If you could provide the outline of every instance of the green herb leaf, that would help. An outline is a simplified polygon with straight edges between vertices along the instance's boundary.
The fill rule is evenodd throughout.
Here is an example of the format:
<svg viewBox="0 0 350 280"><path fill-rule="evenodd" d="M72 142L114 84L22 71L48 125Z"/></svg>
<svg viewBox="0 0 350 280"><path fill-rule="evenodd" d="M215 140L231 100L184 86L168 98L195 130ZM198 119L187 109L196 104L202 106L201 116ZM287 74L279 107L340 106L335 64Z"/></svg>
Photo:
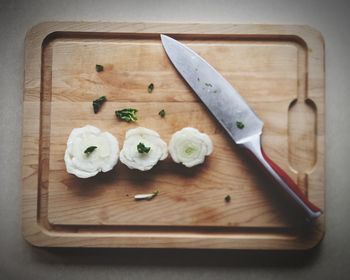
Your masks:
<svg viewBox="0 0 350 280"><path fill-rule="evenodd" d="M244 128L244 126L243 122L239 121L237 121L236 124L237 128L242 129Z"/></svg>
<svg viewBox="0 0 350 280"><path fill-rule="evenodd" d="M96 70L96 72L102 72L104 69L103 65L96 64L95 68Z"/></svg>
<svg viewBox="0 0 350 280"><path fill-rule="evenodd" d="M115 111L115 113L116 117L127 122L134 122L138 119L137 118L136 114L138 110L136 109L131 108L128 108L124 109Z"/></svg>
<svg viewBox="0 0 350 280"><path fill-rule="evenodd" d="M104 96L102 96L97 99L93 101L93 109L95 114L99 111L102 105L105 101L107 101L106 97Z"/></svg>
<svg viewBox="0 0 350 280"><path fill-rule="evenodd" d="M232 196L228 195L226 196L225 197L225 202L230 202L231 201L231 197Z"/></svg>
<svg viewBox="0 0 350 280"><path fill-rule="evenodd" d="M152 82L150 85L149 83L148 89L148 93L152 93L154 89L154 85Z"/></svg>
<svg viewBox="0 0 350 280"><path fill-rule="evenodd" d="M144 153L148 153L151 149L151 147L147 147L142 143L140 142L137 146L137 148L138 152L142 154Z"/></svg>
<svg viewBox="0 0 350 280"><path fill-rule="evenodd" d="M165 113L166 114L164 109L163 109L158 113L163 119L165 117Z"/></svg>
<svg viewBox="0 0 350 280"><path fill-rule="evenodd" d="M98 147L96 146L89 146L89 147L85 149L84 153L88 156Z"/></svg>

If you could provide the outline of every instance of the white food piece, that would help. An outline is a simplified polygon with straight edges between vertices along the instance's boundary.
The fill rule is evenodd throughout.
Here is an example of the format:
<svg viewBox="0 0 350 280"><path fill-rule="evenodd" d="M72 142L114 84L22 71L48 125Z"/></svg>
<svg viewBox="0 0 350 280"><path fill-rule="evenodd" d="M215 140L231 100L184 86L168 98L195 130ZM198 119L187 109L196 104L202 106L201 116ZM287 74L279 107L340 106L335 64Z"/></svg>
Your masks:
<svg viewBox="0 0 350 280"><path fill-rule="evenodd" d="M123 147L120 153L120 161L126 165L131 169L137 169L142 171L146 171L151 169L160 160L164 160L168 156L167 145L160 137L158 133L150 129L142 127L131 129L126 132L124 143ZM150 151L147 153L139 153L137 147L139 143L143 143L146 147L150 147Z"/></svg>
<svg viewBox="0 0 350 280"><path fill-rule="evenodd" d="M155 192L148 194L138 194L134 196L134 199L137 200L151 200L156 196L158 195L159 191L155 191Z"/></svg>
<svg viewBox="0 0 350 280"><path fill-rule="evenodd" d="M94 176L100 172L109 172L117 163L119 155L119 144L116 138L108 132L101 132L101 130L96 127L89 125L79 128L74 128L71 132L67 141L67 147L65 153L64 159L66 166L67 172L75 175L81 178L86 178ZM95 145L97 148L89 154L83 153L87 148Z"/></svg>
<svg viewBox="0 0 350 280"><path fill-rule="evenodd" d="M177 163L181 163L187 167L192 167L203 163L206 156L208 156L212 153L213 149L213 145L211 140L207 134L201 132L194 128L190 127L186 127L178 131L173 134L169 144L169 152L173 160Z"/></svg>

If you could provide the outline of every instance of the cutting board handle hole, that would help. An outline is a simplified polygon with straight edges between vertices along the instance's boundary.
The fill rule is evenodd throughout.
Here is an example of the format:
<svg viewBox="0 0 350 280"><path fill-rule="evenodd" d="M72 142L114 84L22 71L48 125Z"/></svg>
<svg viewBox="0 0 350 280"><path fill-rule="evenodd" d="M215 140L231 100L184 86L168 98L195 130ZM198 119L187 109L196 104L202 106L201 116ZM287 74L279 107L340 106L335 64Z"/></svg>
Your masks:
<svg viewBox="0 0 350 280"><path fill-rule="evenodd" d="M311 173L317 161L317 118L316 120L317 112L317 108L315 103L310 99L299 98L292 101L289 106L288 113L288 158L291 168L298 174L298 178L302 174L306 175Z"/></svg>

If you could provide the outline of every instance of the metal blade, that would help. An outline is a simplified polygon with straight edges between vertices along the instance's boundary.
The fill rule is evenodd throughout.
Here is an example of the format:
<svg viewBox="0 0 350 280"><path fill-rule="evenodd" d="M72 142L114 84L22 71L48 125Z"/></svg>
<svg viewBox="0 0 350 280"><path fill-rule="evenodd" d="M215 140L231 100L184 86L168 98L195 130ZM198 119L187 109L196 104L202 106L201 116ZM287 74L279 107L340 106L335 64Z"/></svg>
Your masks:
<svg viewBox="0 0 350 280"><path fill-rule="evenodd" d="M177 41L165 35L161 35L162 44L168 56L175 67L194 91L232 138L238 144L243 143L252 136L261 134L263 125L262 121L249 106L240 95L226 79L207 62L194 51ZM243 129L240 124L244 125Z"/></svg>

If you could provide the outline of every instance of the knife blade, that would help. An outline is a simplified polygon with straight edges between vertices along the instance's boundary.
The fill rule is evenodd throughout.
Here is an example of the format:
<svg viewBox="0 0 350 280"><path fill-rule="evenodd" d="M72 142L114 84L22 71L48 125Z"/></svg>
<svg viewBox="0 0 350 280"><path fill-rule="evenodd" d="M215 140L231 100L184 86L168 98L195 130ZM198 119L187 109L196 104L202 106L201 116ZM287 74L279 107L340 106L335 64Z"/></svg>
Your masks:
<svg viewBox="0 0 350 280"><path fill-rule="evenodd" d="M320 216L322 213L321 209L308 200L308 199L293 180L275 163L266 155L261 145L261 137L263 126L263 122L247 103L234 87L213 67L199 55L187 46L168 36L161 34L161 40L165 51L170 60L177 70L225 130L235 143L239 145L247 151L257 162L264 170L266 174L280 186L305 213L310 220L314 219Z"/></svg>

